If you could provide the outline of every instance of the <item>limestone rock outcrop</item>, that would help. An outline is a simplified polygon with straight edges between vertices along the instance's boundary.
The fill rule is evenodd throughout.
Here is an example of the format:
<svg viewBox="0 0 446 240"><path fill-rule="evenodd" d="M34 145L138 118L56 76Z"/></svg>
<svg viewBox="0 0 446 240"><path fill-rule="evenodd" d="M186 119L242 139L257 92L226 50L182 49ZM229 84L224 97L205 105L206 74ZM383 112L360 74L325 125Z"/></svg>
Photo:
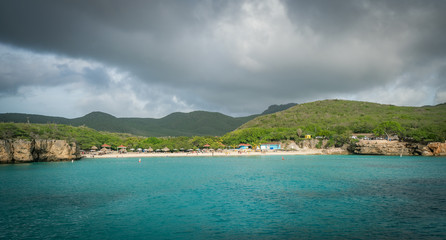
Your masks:
<svg viewBox="0 0 446 240"><path fill-rule="evenodd" d="M446 143L438 143L440 142L429 143L427 146L422 144L416 143L401 142L397 141L377 140L362 140L357 142L354 151L355 154L374 155L412 155L435 156L446 156Z"/></svg>
<svg viewBox="0 0 446 240"><path fill-rule="evenodd" d="M436 142L431 142L433 143L429 143L427 146L428 149L425 150L430 150L434 156L446 156L446 142L444 143Z"/></svg>
<svg viewBox="0 0 446 240"><path fill-rule="evenodd" d="M404 142L393 141L381 140L361 140L356 143L356 147L354 151L355 154L372 155L413 155L408 148Z"/></svg>
<svg viewBox="0 0 446 240"><path fill-rule="evenodd" d="M344 148L332 148L324 149L322 150L322 154L331 155L347 155L351 153L347 150L347 149L343 147Z"/></svg>
<svg viewBox="0 0 446 240"><path fill-rule="evenodd" d="M80 153L78 148L75 143L69 143L64 140L50 140L38 139L34 140L10 139L6 140L0 140L0 163L9 163L32 162L59 161L74 160L80 158Z"/></svg>

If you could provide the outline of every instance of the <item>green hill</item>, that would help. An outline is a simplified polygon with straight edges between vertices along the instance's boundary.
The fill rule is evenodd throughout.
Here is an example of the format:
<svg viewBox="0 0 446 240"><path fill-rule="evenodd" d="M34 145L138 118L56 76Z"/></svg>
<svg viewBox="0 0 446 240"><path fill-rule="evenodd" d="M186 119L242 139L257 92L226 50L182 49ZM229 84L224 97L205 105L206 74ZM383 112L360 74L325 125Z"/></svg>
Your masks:
<svg viewBox="0 0 446 240"><path fill-rule="evenodd" d="M2 113L4 114L0 114L0 122L8 122L21 123L25 123L29 121L31 123L41 123L43 124L48 123L52 123L69 124L70 119L65 118L61 117L57 117L40 115L33 114L11 113Z"/></svg>
<svg viewBox="0 0 446 240"><path fill-rule="evenodd" d="M38 123L42 124L51 123L62 124L76 126L85 126L100 131L134 134L140 136L151 136L155 137L168 136L220 136L237 128L248 121L260 115L254 115L243 117L232 117L216 112L196 111L188 113L173 113L165 117L157 119L153 118L117 118L109 114L101 112L92 112L82 117L71 119L65 118L30 114L8 113L0 114L0 122L28 123ZM269 112L279 111L292 105L273 107L278 105L274 105L268 108Z"/></svg>
<svg viewBox="0 0 446 240"><path fill-rule="evenodd" d="M366 102L339 100L324 100L304 104L300 104L283 111L258 117L242 125L239 130L256 128L265 129L279 128L296 129L301 128L304 134L306 133L314 135L327 135L336 133L340 134L349 131L356 133L371 133L381 122L391 121L399 123L405 130L404 135L409 138L442 140L446 138L446 104L442 104L435 106L413 107L403 107Z"/></svg>

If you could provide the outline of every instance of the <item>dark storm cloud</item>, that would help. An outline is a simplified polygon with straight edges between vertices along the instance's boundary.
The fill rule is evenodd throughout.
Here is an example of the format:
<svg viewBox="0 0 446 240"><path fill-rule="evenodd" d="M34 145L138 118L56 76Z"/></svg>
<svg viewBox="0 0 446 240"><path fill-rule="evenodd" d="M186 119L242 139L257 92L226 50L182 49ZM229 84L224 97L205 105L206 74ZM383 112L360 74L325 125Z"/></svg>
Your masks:
<svg viewBox="0 0 446 240"><path fill-rule="evenodd" d="M366 43L381 55L383 60L389 56L386 47L390 47L400 59L403 69L429 65L438 60L444 61L446 56L446 49L443 44L446 40L446 32L443 28L446 23L446 16L444 12L446 5L446 1L422 1L412 0L390 1L358 1L354 0L338 1L318 1L285 1L288 15L297 28L304 26L312 29L328 41L333 41L355 39L360 42ZM350 50L346 47L345 51Z"/></svg>
<svg viewBox="0 0 446 240"><path fill-rule="evenodd" d="M446 48L445 13L446 1L385 1L379 0L309 1L133 1L0 1L0 43L45 54L96 62L129 74L133 80L141 83L125 90L133 93L139 99L151 88L166 91L156 99L147 99L149 105L154 102L171 107L173 103L185 107L219 111L235 114L253 113L261 111L270 104L320 99L336 96L349 96L358 93L388 86L409 87L415 84L440 85L444 80ZM74 71L68 66L59 65L61 76L72 75L96 85L111 86L110 71L100 66L85 66ZM30 83L27 77L13 73L19 66L12 66L3 70L0 82L3 89L13 90ZM441 101L444 90L435 87L430 90ZM45 78L37 78L32 84L54 84L55 79L46 82ZM427 101L413 102L393 100L397 104L416 104L423 105ZM12 69L11 74L5 73Z"/></svg>

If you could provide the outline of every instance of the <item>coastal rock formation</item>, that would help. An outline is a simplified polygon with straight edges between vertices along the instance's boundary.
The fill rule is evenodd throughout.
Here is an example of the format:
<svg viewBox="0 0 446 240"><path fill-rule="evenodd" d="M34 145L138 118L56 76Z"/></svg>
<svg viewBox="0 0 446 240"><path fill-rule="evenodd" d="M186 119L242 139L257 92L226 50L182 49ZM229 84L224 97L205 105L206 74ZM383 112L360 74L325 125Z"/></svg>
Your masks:
<svg viewBox="0 0 446 240"><path fill-rule="evenodd" d="M343 147L341 148L330 148L322 150L322 154L331 155L347 155L351 153L345 148Z"/></svg>
<svg viewBox="0 0 446 240"><path fill-rule="evenodd" d="M290 151L308 151L312 150L312 154L318 153L326 155L345 155L349 154L370 155L393 155L397 156L401 155L408 156L446 156L446 142L442 143L438 142L434 142L427 144L407 142L380 140L361 140L352 146L346 144L340 148L338 147L329 146L329 141L324 139L306 139L297 142L293 141L287 141L284 145L284 149Z"/></svg>
<svg viewBox="0 0 446 240"><path fill-rule="evenodd" d="M78 148L75 143L69 143L64 140L44 140L40 139L36 140L30 140L14 139L12 140L0 140L0 163L34 162L51 161L59 161L79 159L80 157L80 153Z"/></svg>
<svg viewBox="0 0 446 240"><path fill-rule="evenodd" d="M444 143L436 142L432 142L434 143L429 143L426 150L430 150L434 156L446 156L446 142Z"/></svg>
<svg viewBox="0 0 446 240"><path fill-rule="evenodd" d="M438 143L440 142L429 143L427 146L422 144L416 143L401 142L397 141L377 140L362 140L357 142L354 151L355 154L374 155L412 155L435 156L446 156L446 143Z"/></svg>
<svg viewBox="0 0 446 240"><path fill-rule="evenodd" d="M404 142L393 141L381 140L360 140L356 145L354 152L355 154L372 155L413 155L409 149Z"/></svg>

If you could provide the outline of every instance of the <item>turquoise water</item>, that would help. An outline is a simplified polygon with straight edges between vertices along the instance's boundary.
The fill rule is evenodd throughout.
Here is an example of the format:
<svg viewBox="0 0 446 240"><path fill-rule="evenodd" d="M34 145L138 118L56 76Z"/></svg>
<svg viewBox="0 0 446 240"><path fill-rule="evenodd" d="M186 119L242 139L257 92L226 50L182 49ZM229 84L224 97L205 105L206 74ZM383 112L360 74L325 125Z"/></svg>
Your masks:
<svg viewBox="0 0 446 240"><path fill-rule="evenodd" d="M329 239L446 239L446 158L422 157L340 156L286 156L283 162L280 156L260 156L256 157L174 158L142 158L141 164L135 158L99 159L86 159L72 163L67 162L0 165L0 239Z"/></svg>

